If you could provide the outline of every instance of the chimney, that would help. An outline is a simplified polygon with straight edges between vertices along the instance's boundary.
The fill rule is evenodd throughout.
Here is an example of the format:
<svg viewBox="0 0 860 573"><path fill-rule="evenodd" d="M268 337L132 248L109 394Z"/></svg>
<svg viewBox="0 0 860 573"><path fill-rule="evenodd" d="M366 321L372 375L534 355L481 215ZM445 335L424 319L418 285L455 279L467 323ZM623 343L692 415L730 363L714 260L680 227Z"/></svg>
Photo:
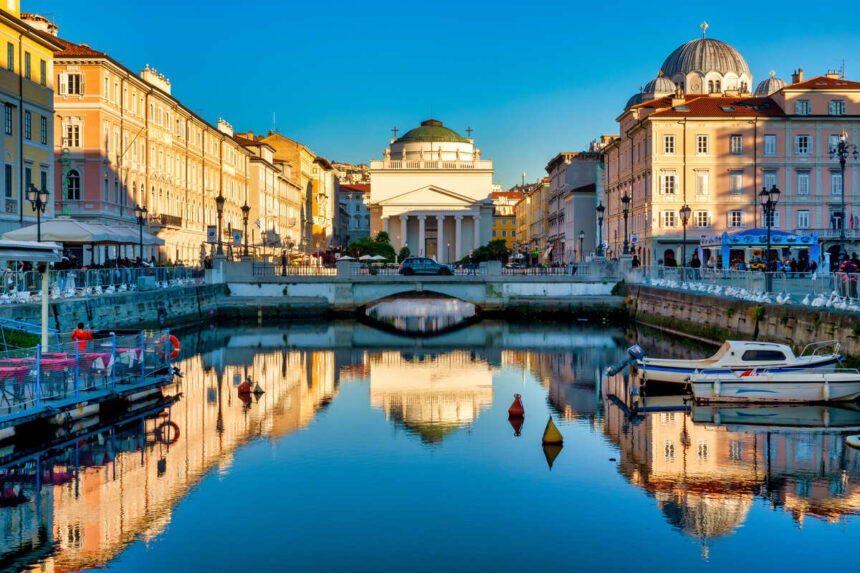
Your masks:
<svg viewBox="0 0 860 573"><path fill-rule="evenodd" d="M250 140L254 140L255 138L253 133L250 129L247 131L246 138Z"/></svg>
<svg viewBox="0 0 860 573"><path fill-rule="evenodd" d="M792 83L794 84L799 83L804 81L804 77L803 68L798 68L792 75Z"/></svg>
<svg viewBox="0 0 860 573"><path fill-rule="evenodd" d="M836 70L828 70L826 74L826 78L833 79L840 79L840 75L838 71Z"/></svg>

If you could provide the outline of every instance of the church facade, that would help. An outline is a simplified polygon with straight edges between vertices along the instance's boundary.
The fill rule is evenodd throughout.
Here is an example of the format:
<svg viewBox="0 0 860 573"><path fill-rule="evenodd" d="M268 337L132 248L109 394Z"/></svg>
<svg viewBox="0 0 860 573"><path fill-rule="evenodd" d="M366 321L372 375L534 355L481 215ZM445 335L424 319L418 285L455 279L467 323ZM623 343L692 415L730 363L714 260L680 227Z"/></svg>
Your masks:
<svg viewBox="0 0 860 573"><path fill-rule="evenodd" d="M492 161L483 159L472 138L465 138L436 120L430 119L400 137L391 139L382 160L370 161L371 185L369 203L372 237L382 230L387 232L396 250L407 247L412 255L430 257L442 262L457 261L474 249L491 241L493 205L491 198L493 173Z"/></svg>

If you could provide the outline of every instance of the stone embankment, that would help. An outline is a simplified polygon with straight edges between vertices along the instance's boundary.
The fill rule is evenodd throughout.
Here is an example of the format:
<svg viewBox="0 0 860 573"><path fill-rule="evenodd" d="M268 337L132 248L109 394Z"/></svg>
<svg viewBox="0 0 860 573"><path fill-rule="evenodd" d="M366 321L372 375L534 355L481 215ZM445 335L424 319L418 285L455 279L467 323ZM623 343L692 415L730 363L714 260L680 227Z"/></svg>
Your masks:
<svg viewBox="0 0 860 573"><path fill-rule="evenodd" d="M797 352L811 342L835 339L842 344L843 353L856 365L860 360L860 322L855 314L837 311L813 310L802 306L768 305L715 297L702 294L643 286L630 286L626 301L631 318L640 323L719 344L728 339L752 339L790 344Z"/></svg>
<svg viewBox="0 0 860 573"><path fill-rule="evenodd" d="M218 301L225 295L225 285L202 285L109 294L84 298L57 299L50 302L49 326L63 332L73 331L79 321L95 329L127 329L172 327L193 325L216 314ZM0 317L35 324L41 323L41 305L37 303L0 306Z"/></svg>

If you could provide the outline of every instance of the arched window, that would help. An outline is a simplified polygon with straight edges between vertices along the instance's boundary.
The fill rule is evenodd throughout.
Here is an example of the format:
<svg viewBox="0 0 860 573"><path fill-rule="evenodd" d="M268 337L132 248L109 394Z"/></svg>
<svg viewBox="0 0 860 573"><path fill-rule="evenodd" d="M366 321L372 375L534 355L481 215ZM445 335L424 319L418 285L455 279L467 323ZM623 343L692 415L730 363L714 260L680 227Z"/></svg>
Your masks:
<svg viewBox="0 0 860 573"><path fill-rule="evenodd" d="M720 80L716 80L715 83L716 92L719 93L722 91L721 88L721 84Z"/></svg>
<svg viewBox="0 0 860 573"><path fill-rule="evenodd" d="M713 80L709 80L708 83L708 92L711 93L715 93L714 87L714 82Z"/></svg>
<svg viewBox="0 0 860 573"><path fill-rule="evenodd" d="M137 189L137 187L136 182L133 182L132 191L132 196L134 201L138 204Z"/></svg>
<svg viewBox="0 0 860 573"><path fill-rule="evenodd" d="M740 89L741 93L748 93L748 86L747 82L743 81L742 81L740 85L741 87Z"/></svg>
<svg viewBox="0 0 860 573"><path fill-rule="evenodd" d="M80 194L81 190L80 186L81 184L79 171L73 169L68 172L67 179L67 199L73 201L77 201L81 200Z"/></svg>

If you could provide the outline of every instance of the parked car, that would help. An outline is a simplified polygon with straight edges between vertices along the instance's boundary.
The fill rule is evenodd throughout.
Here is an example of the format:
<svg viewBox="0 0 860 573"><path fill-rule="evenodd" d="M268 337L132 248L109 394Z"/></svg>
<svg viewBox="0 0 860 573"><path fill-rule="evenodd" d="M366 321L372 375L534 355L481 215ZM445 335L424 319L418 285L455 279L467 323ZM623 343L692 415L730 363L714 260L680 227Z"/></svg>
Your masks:
<svg viewBox="0 0 860 573"><path fill-rule="evenodd" d="M409 257L402 262L399 268L399 274L406 275L424 274L439 275L453 275L453 270L450 266L441 264L433 259L425 257Z"/></svg>

